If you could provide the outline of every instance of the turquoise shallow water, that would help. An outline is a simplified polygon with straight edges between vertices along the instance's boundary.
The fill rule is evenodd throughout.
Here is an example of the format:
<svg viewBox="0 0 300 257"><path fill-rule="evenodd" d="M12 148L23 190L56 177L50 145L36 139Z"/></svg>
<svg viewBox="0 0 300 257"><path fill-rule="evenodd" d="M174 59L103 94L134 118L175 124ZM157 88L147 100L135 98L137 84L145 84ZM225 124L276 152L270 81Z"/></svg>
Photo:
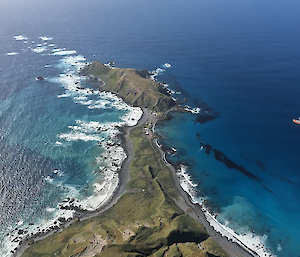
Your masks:
<svg viewBox="0 0 300 257"><path fill-rule="evenodd" d="M79 198L92 193L95 176L93 171L98 165L93 158L102 152L96 141L69 141L58 135L74 135L76 126L84 127L83 122L115 121L124 111L104 108L100 109L90 109L74 100L75 95L68 97L57 97L68 92L57 79L61 79L60 73L66 74L76 67L64 64L63 56L48 55L55 47L75 52L70 56L84 56L87 62L98 60L104 62L114 61L116 66L153 70L167 62L173 65L156 79L170 84L170 89L182 91L177 97L187 97L190 107L199 107L203 101L220 114L215 120L201 124L196 122L196 116L191 114L176 114L173 120L156 128L166 137L161 142L179 150L177 156L168 157L169 161L184 163L194 183L198 184L196 198L205 197L210 200L212 211L217 214L217 219L241 234L259 236L275 256L298 256L298 215L300 210L299 193L299 127L291 122L299 116L299 35L297 28L299 3L293 0L285 3L278 1L238 1L232 0L221 3L217 1L189 1L184 3L177 1L151 2L135 1L90 1L84 4L76 1L44 1L42 5L36 1L25 2L14 0L0 3L0 107L1 165L1 203L2 237L23 221L40 219L53 216L58 202L71 194ZM215 159L214 150L222 152L227 158L259 179L249 178L237 169L230 169L222 162ZM49 46L47 51L38 53L31 51L44 42ZM202 144L212 146L209 156L204 149L200 150ZM13 37L21 34L29 39L17 41ZM35 81L36 76L48 77L48 81ZM50 37L54 40L43 41L40 36ZM87 99L96 101L96 95L90 95ZM53 182L62 186L53 187ZM95 133L86 131L90 136Z"/></svg>
<svg viewBox="0 0 300 257"><path fill-rule="evenodd" d="M117 168L112 167L111 155L115 164L120 165L126 156L124 151L119 145L108 150L106 142L112 142L119 143L117 136L120 132L115 126L124 126L133 117L131 113L134 109L141 111L137 108L130 108L120 99L110 93L98 92L89 88L94 86L86 83L84 78L80 78L77 74L78 69L86 63L85 57L79 55L73 50L61 49L56 46L52 38L35 38L39 43L31 42L28 48L17 54L8 53L3 56L11 57L14 62L22 64L23 57L26 63L28 58L32 58L28 67L37 66L44 79L38 81L34 75L22 82L22 78L14 79L16 68L7 70L7 76L17 81L13 93L8 91L3 87L3 94L8 96L3 98L0 103L1 127L2 187L1 196L2 208L0 214L2 219L1 226L2 248L1 255L5 256L14 249L22 237L26 235L46 230L48 226L59 225L57 218L62 217L68 218L75 214L73 210L62 209L59 205L66 205L67 198L77 206L84 209L93 210L112 192L118 183ZM28 45L28 39L20 35L11 39L11 43L17 42L20 46Z"/></svg>

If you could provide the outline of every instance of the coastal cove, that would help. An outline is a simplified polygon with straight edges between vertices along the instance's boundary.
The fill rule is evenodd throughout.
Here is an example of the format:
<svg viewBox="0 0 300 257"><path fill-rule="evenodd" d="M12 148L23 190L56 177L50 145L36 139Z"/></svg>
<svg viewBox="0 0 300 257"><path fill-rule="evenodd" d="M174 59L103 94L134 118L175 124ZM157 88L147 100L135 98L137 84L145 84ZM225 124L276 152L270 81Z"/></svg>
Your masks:
<svg viewBox="0 0 300 257"><path fill-rule="evenodd" d="M26 239L14 256L33 256L40 254L52 256L55 252L57 256L73 255L88 256L110 256L114 254L120 256L126 253L135 256L164 256L164 254L182 254L182 256L244 256L256 256L255 253L249 254L250 249L244 249L213 230L199 205L192 203L189 195L182 189L179 178L174 167L167 163L165 159L165 154L156 142L156 135L153 129L158 121L167 117L170 110L189 111L172 103L167 107L161 107L164 111L160 114L154 111L149 111L146 105L143 109L143 114L137 125L122 128L122 147L126 150L127 157L119 171L119 184L110 197L101 207L92 212L76 210L75 217L44 234L35 235ZM93 85L96 90L99 85L106 90L103 84L103 78L97 77L93 74ZM92 79L86 71L91 64L79 72L88 76L88 80ZM98 68L104 64L97 63ZM154 83L148 77L149 83ZM124 101L129 101L123 96ZM132 88L127 90L133 92ZM151 102L146 99L147 103Z"/></svg>

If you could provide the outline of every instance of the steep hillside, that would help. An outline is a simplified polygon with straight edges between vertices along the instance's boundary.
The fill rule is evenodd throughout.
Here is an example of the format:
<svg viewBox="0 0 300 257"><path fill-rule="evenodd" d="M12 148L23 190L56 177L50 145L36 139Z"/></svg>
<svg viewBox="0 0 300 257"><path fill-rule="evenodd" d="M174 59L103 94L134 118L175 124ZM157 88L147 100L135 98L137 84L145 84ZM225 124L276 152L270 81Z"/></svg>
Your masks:
<svg viewBox="0 0 300 257"><path fill-rule="evenodd" d="M99 62L93 62L92 64L88 65L81 70L80 74L88 76L99 78L105 82L104 88L111 91L116 92L120 96L128 103L135 106L146 107L151 110L158 111L164 111L170 108L176 104L172 99L167 93L163 86L147 77L147 71L138 71L134 69L114 68L110 68Z"/></svg>
<svg viewBox="0 0 300 257"><path fill-rule="evenodd" d="M71 226L40 241L34 243L25 252L22 257L42 256L46 257L57 256L103 257L128 256L135 256L164 257L169 256L196 257L229 257L226 253L211 239L202 225L183 212L175 203L173 199L178 197L171 172L161 159L158 151L153 145L152 141L147 138L142 127L137 127L130 132L134 147L134 158L130 167L130 180L127 186L127 191L113 207L93 218L81 221L75 220Z"/></svg>

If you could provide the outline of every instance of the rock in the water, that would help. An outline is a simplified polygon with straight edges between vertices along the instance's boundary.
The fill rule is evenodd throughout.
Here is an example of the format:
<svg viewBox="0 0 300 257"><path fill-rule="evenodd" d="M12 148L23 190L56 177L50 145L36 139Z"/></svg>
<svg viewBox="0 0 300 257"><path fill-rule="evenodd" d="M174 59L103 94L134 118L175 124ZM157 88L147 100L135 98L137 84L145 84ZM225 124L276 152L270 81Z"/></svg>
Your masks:
<svg viewBox="0 0 300 257"><path fill-rule="evenodd" d="M28 245L32 245L34 242L34 240L30 240L28 243Z"/></svg>
<svg viewBox="0 0 300 257"><path fill-rule="evenodd" d="M59 222L64 223L66 222L66 219L63 217L59 217L58 220Z"/></svg>
<svg viewBox="0 0 300 257"><path fill-rule="evenodd" d="M40 76L39 76L35 79L38 80L44 80L44 77Z"/></svg>

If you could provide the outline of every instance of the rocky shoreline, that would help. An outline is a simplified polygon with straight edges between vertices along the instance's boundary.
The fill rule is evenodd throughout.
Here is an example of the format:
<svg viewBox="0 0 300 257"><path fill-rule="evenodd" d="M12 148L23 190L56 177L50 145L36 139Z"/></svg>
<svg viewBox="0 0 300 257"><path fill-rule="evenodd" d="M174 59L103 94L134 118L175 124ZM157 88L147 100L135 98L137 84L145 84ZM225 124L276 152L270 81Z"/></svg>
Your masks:
<svg viewBox="0 0 300 257"><path fill-rule="evenodd" d="M125 151L127 155L127 157L122 164L120 169L118 172L119 180L118 185L114 191L111 195L105 202L105 203L95 210L91 211L85 210L80 208L75 205L71 205L74 199L68 199L69 206L61 207L64 209L74 210L75 212L74 217L67 219L62 217L58 219L61 223L54 226L49 227L49 230L44 231L40 231L32 236L28 236L20 242L19 246L11 255L15 257L20 257L28 247L34 243L34 242L42 240L55 233L59 233L64 229L70 226L73 222L77 222L81 220L89 219L95 217L101 213L112 207L125 192L126 190L126 185L130 179L129 174L130 168L129 170L130 163L133 157L133 148L131 140L129 134L131 129L139 126L145 122L148 118L148 113L144 110L141 118L135 126L129 127L124 127L120 129L122 133L120 134L121 141L121 145Z"/></svg>
<svg viewBox="0 0 300 257"><path fill-rule="evenodd" d="M95 211L89 211L83 210L75 206L73 206L70 198L68 209L76 211L73 219L61 219L62 226L53 226L50 231L46 231L39 233L27 238L21 242L20 246L14 254L13 256L22 256L22 253L32 244L36 241L44 239L52 234L60 232L65 228L69 227L73 222L77 222L80 220L90 219L97 216L101 213L107 210L116 204L118 200L126 191L126 186L130 179L129 174L130 168L129 168L131 160L134 158L133 153L134 151L132 141L129 135L130 130L140 126L145 123L150 124L152 129L160 118L165 117L171 110L176 111L190 112L194 113L201 110L195 110L177 105L171 109L167 108L161 117L158 117L156 112L149 111L149 108L143 108L143 114L141 118L135 126L122 128L121 140L121 144L127 155L127 157L123 163L121 168L118 172L118 185L110 197ZM211 227L200 206L201 205L191 203L191 197L181 187L178 175L176 173L176 168L166 162L165 156L165 152L160 149L159 145L155 144L159 151L162 159L171 171L176 187L178 194L178 199L173 199L177 205L181 209L195 220L201 223L205 228L210 236L231 256L244 256L246 257L255 256L255 253L250 254L247 250L241 247L237 244L230 241L217 232ZM128 99L121 96L116 91L115 93L128 103ZM149 140L153 141L154 130L152 135L148 135ZM107 81L103 82L101 79L101 87L103 87Z"/></svg>
<svg viewBox="0 0 300 257"><path fill-rule="evenodd" d="M173 178L179 195L179 199L174 199L175 202L181 209L195 220L199 222L203 225L210 236L214 239L216 243L220 246L232 257L236 257L240 256L247 257L258 257L258 255L246 246L239 242L239 244L228 239L224 236L215 230L208 221L206 215L204 214L205 210L197 203L193 203L190 195L185 191L181 185L178 173L179 165L176 165L168 163L165 158L166 154L166 151L172 151L172 149L165 148L161 145L157 143L157 139L155 137L155 144L161 155L161 158L172 172ZM153 128L159 120L150 120L153 124Z"/></svg>

